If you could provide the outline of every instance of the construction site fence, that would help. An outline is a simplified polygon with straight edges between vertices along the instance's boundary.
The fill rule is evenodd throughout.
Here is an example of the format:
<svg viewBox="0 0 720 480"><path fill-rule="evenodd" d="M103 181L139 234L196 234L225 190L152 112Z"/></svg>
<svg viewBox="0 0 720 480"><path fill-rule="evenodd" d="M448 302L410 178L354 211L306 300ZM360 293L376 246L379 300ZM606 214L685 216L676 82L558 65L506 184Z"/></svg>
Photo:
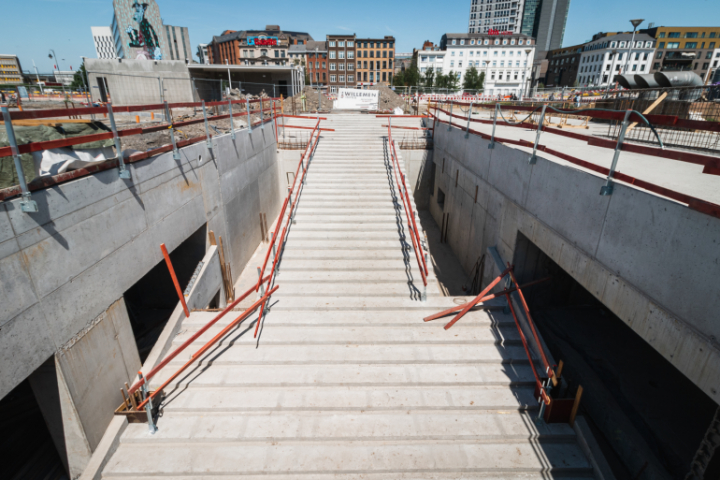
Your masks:
<svg viewBox="0 0 720 480"><path fill-rule="evenodd" d="M489 140L492 145L496 142L525 147L533 149L531 164L537 151L542 151L607 177L607 183L603 194L611 194L613 182L618 180L672 199L687 205L692 209L720 219L720 205L669 189L617 171L617 163L619 152L625 151L669 159L703 166L703 174L720 175L720 158L686 151L661 148L624 142L621 135L616 141L548 126L543 124L544 114L547 108L515 104L508 104L503 102L474 104L470 103L448 101L434 103L428 112L433 118L433 129L439 123L447 124ZM680 119L676 116L647 114L643 116L637 112L602 109L579 108L559 113L571 116L623 122L625 131L631 124L652 124L654 128L677 125L681 128L693 128L716 134L720 131L720 123L714 122ZM616 150L616 158L611 167L607 168L573 156L539 143L541 131L587 142L588 145ZM495 125L537 130L538 134L534 143L526 140L502 138L495 135ZM494 113L491 119L472 118L475 107L492 109ZM502 111L508 116L512 111L529 113L524 121L512 122L504 120ZM490 135L470 128L471 123L480 123L494 126ZM439 113L447 115L448 121L441 119ZM459 119L461 124L453 123L452 119Z"/></svg>
<svg viewBox="0 0 720 480"><path fill-rule="evenodd" d="M159 154L172 151L179 159L178 149L205 140L211 149L212 139L216 134L227 133L234 135L236 130L243 127L251 129L273 121L282 113L279 98L262 98L249 100L226 100L215 102L203 102L162 103L147 105L115 106L110 103L102 106L14 111L2 106L2 113L9 146L0 147L0 158L9 157L13 159L18 184L0 189L0 202L22 194L22 211L35 212L32 208L31 192L111 168L120 168L120 178L129 178L126 164L146 159ZM99 164L55 175L40 176L37 171L30 175L24 171L19 157L24 154L113 139L117 157ZM87 121L98 119L107 120L109 124L100 133L46 141L32 142L20 145L16 143L13 122L34 121L45 119L55 119L51 123L62 123L66 117L70 121ZM169 132L173 143L144 151L123 155L122 138L156 132ZM143 113L158 114L159 121L151 122L153 126L131 126L121 130L117 129L117 113ZM176 133L177 129L194 124L204 124L204 135L182 139ZM173 121L173 109L192 109L197 115L188 120ZM221 132L212 123L222 120L229 120L232 128L225 128L226 132ZM244 120L244 123L234 124L235 119ZM25 177L33 179L29 184ZM277 140L277 129L273 130Z"/></svg>

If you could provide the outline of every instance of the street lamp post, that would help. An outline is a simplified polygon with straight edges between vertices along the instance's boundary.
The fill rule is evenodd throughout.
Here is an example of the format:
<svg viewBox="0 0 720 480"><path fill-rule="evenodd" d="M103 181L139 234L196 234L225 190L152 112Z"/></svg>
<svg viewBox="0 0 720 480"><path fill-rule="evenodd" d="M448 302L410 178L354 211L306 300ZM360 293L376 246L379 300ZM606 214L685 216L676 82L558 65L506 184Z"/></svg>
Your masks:
<svg viewBox="0 0 720 480"><path fill-rule="evenodd" d="M611 51L612 59L611 67L605 94L607 96L609 89L610 84L611 84L614 73L615 60L618 52L618 50L614 49Z"/></svg>
<svg viewBox="0 0 720 480"><path fill-rule="evenodd" d="M59 73L61 70L57 56L54 50L52 48L48 51L53 53L49 53L48 57L50 58L54 58L55 64ZM63 92L65 91L65 86L61 79L60 82L62 86Z"/></svg>
<svg viewBox="0 0 720 480"><path fill-rule="evenodd" d="M526 56L526 62L525 75L527 75L528 69L530 65L529 59L529 55L532 50L533 49L527 49L525 50ZM529 98L529 89L530 81L530 76L527 76L527 80L526 82L528 86L527 89L527 95Z"/></svg>
<svg viewBox="0 0 720 480"><path fill-rule="evenodd" d="M623 69L624 73L627 73L631 54L632 54L632 48L634 45L634 40L637 28L645 19L632 19L630 21L633 26L633 32L632 36L631 41L628 47L628 56L626 59L625 65Z"/></svg>

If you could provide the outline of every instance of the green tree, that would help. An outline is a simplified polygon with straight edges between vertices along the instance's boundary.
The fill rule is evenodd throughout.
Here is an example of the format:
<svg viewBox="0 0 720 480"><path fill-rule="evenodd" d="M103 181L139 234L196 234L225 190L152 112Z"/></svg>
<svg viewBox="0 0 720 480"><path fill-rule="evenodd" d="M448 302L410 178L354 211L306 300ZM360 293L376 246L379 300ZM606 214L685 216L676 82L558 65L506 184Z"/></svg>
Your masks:
<svg viewBox="0 0 720 480"><path fill-rule="evenodd" d="M401 70L400 72L396 74L393 78L393 80L392 84L395 86L403 86L405 85L404 80L404 74Z"/></svg>
<svg viewBox="0 0 720 480"><path fill-rule="evenodd" d="M406 86L418 86L420 82L420 74L419 70L417 66L417 56L413 56L410 66L405 70L403 75Z"/></svg>
<svg viewBox="0 0 720 480"><path fill-rule="evenodd" d="M432 88L434 84L434 71L433 67L429 67L426 71L425 73L424 80L424 86L430 88Z"/></svg>
<svg viewBox="0 0 720 480"><path fill-rule="evenodd" d="M459 74L454 72L452 69L448 74L447 83L447 88L451 90L458 90L459 88Z"/></svg>
<svg viewBox="0 0 720 480"><path fill-rule="evenodd" d="M463 81L463 88L465 91L474 90L478 90L478 85L480 85L480 77L478 72L475 66L471 65L466 72Z"/></svg>
<svg viewBox="0 0 720 480"><path fill-rule="evenodd" d="M85 67L83 62L80 67L75 73L73 77L73 80L70 86L71 90L85 90L85 83L84 79L86 78L86 72Z"/></svg>

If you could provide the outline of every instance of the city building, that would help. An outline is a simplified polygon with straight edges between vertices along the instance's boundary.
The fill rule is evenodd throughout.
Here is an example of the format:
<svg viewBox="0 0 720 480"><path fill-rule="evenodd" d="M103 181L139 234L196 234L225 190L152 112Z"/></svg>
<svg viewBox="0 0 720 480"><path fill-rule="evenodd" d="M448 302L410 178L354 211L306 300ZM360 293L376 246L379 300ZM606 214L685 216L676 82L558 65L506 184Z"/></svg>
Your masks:
<svg viewBox="0 0 720 480"><path fill-rule="evenodd" d="M598 34L594 36L592 41L584 44L577 74L579 85L584 86L604 86L613 81L614 76L618 74L640 74L651 73L651 69L656 43L654 38L644 33L637 33L632 44L633 34L627 32L614 34Z"/></svg>
<svg viewBox="0 0 720 480"><path fill-rule="evenodd" d="M199 61L200 64L209 64L210 62L208 56L208 44L199 44L197 48L197 54Z"/></svg>
<svg viewBox="0 0 720 480"><path fill-rule="evenodd" d="M305 57L307 74L311 84L320 85L327 85L328 81L328 49L327 42L323 41L310 41L305 45L300 45L296 46L299 50L304 47L306 51Z"/></svg>
<svg viewBox="0 0 720 480"><path fill-rule="evenodd" d="M179 60L192 61L192 51L190 43L189 33L187 27L179 27L163 24L163 29L168 47L169 56L164 59L169 60Z"/></svg>
<svg viewBox="0 0 720 480"><path fill-rule="evenodd" d="M113 0L113 17L111 27L117 57L124 59L141 59L160 60L169 58L169 50L162 26L163 24L159 8L155 0L142 0L142 4L137 0Z"/></svg>
<svg viewBox="0 0 720 480"><path fill-rule="evenodd" d="M560 48L562 46L569 8L571 0L525 0L522 16L522 24L520 33L527 35L535 39L538 54L537 57L544 57L544 52L551 50Z"/></svg>
<svg viewBox="0 0 720 480"><path fill-rule="evenodd" d="M524 0L504 1L493 2L493 0L471 0L471 4L468 33L487 33L491 31L519 33L521 25L521 18Z"/></svg>
<svg viewBox="0 0 720 480"><path fill-rule="evenodd" d="M336 93L339 88L356 88L356 82L355 63L356 41L356 35L339 34L341 35L327 35L326 40L328 44L328 84L330 93Z"/></svg>
<svg viewBox="0 0 720 480"><path fill-rule="evenodd" d="M381 38L356 39L357 61L357 85L362 86L367 86L379 84L386 85L391 84L394 73L395 51L395 39L392 35Z"/></svg>
<svg viewBox="0 0 720 480"><path fill-rule="evenodd" d="M693 71L705 80L710 72L715 57L716 49L720 47L720 27L667 27L662 26L639 30L653 37L657 43L657 48L650 71Z"/></svg>
<svg viewBox="0 0 720 480"><path fill-rule="evenodd" d="M0 54L0 84L23 84L23 76L21 66L19 59L16 55L10 55Z"/></svg>
<svg viewBox="0 0 720 480"><path fill-rule="evenodd" d="M536 39L538 52L561 48L570 4L570 0L515 0L511 1L495 0L471 0L468 33L520 33Z"/></svg>
<svg viewBox="0 0 720 480"><path fill-rule="evenodd" d="M550 50L547 54L548 67L545 74L544 83L546 87L570 87L574 86L578 80L577 75L578 71L584 44Z"/></svg>
<svg viewBox="0 0 720 480"><path fill-rule="evenodd" d="M485 72L484 92L489 95L509 95L514 94L520 96L527 91L531 77L531 72L535 51L534 39L522 34L498 35L469 34L444 34L439 47L446 52L443 63L443 72L457 74L461 86L466 71L472 65L480 72Z"/></svg>
<svg viewBox="0 0 720 480"><path fill-rule="evenodd" d="M74 79L75 71L69 70L71 71L66 71L54 70L54 76L55 82L62 85L67 86L71 85Z"/></svg>
<svg viewBox="0 0 720 480"><path fill-rule="evenodd" d="M92 34L97 57L100 59L113 59L118 57L111 27L106 26L102 27L91 27Z"/></svg>
<svg viewBox="0 0 720 480"><path fill-rule="evenodd" d="M208 47L209 64L277 65L286 65L289 59L288 50L291 45L302 45L314 39L307 33L303 32L282 31L278 25L267 25L264 30L250 30L240 31L226 30L219 36L214 36Z"/></svg>
<svg viewBox="0 0 720 480"><path fill-rule="evenodd" d="M418 68L421 75L424 75L431 67L435 73L442 73L446 51L441 50L439 46L435 45L431 42L425 42L422 49L417 52L418 60Z"/></svg>

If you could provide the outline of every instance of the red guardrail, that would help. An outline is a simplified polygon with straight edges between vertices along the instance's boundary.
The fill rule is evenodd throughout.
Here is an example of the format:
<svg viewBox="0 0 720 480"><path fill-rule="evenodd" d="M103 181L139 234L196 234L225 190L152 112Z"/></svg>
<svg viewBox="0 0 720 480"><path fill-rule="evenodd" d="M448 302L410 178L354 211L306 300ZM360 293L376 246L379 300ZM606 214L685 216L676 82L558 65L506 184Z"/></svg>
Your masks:
<svg viewBox="0 0 720 480"><path fill-rule="evenodd" d="M614 170L612 178L658 194L688 205L689 208L720 219L720 205L716 204L657 185ZM606 176L610 174L610 169L595 164L564 153L541 144L537 144L537 150L543 151L579 166ZM461 126L453 124L448 121L440 119L436 114L430 113L435 122L451 125L483 138L490 140L491 135ZM500 143L511 144L530 148L535 145L530 141L501 138L496 135L493 140ZM704 172L716 165L720 168L720 164L706 163ZM544 126L543 131L554 133L556 129L548 129ZM453 113L452 117L460 118L467 121L467 117L459 117ZM532 125L524 125L520 128L532 128ZM563 131L562 134L578 135ZM716 161L720 160L712 157L706 157ZM446 113L443 109L437 108L437 110ZM580 137L592 138L581 134ZM677 152L684 155L686 152ZM627 151L637 151L629 149ZM511 123L506 125L513 126Z"/></svg>
<svg viewBox="0 0 720 480"><path fill-rule="evenodd" d="M411 236L413 247L420 271L424 286L427 287L427 279L428 271L423 252L421 240L418 232L412 207L405 183L405 178L400 168L394 142L392 138L392 127L388 124L388 138L390 154L397 185L406 215L406 220Z"/></svg>

